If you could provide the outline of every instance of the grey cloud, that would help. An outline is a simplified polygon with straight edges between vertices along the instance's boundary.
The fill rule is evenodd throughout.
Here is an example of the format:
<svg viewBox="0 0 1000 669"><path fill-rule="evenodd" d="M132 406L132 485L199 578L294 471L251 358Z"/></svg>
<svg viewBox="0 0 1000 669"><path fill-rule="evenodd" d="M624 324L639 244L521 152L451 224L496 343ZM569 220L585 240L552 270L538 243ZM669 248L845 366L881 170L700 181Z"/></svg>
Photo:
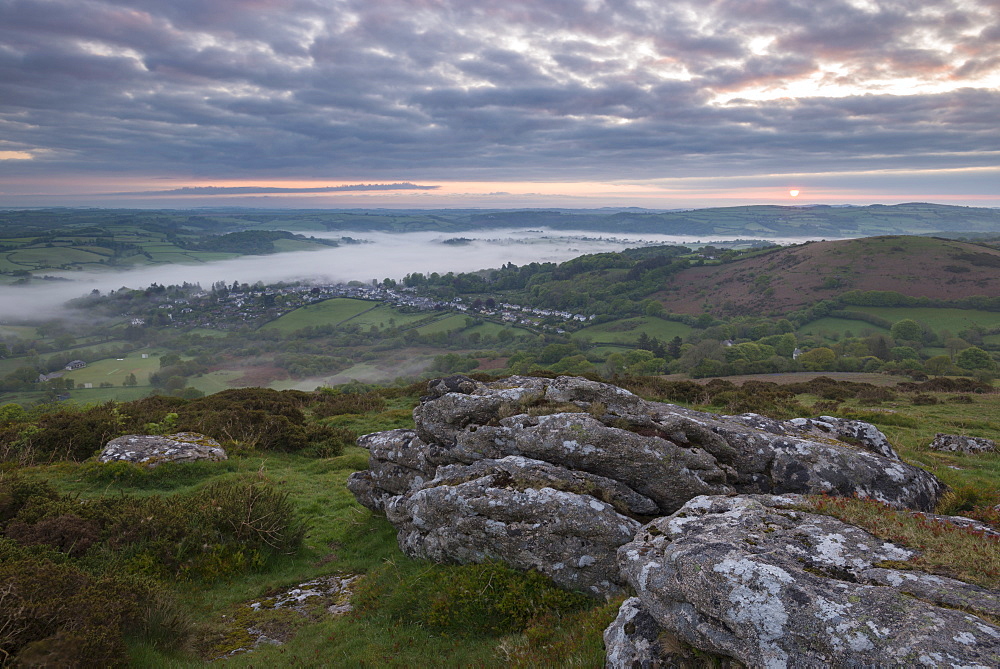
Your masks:
<svg viewBox="0 0 1000 669"><path fill-rule="evenodd" d="M271 177L336 177L356 179L541 178L555 174L604 179L687 174L706 170L821 169L834 165L979 162L979 152L996 148L996 88L912 96L877 95L712 104L713 96L807 77L832 58L846 65L836 84L905 76L962 80L1000 69L995 47L1000 31L995 7L985 2L882 0L875 14L856 9L845 1L763 0L651 3L606 0L589 11L573 0L512 0L508 2L315 0L91 0L14 0L0 5L0 138L9 146L50 151L36 160L0 165L0 174L90 171ZM961 63L915 38L925 32L953 42ZM750 37L773 38L767 53L751 52Z"/></svg>
<svg viewBox="0 0 1000 669"><path fill-rule="evenodd" d="M390 184L360 184L340 186L312 187L295 188L291 187L261 187L257 186L241 187L186 187L168 190L124 193L119 194L140 195L219 195L244 194L310 193L320 193L407 190L437 190L439 186L418 185L410 183L392 183Z"/></svg>

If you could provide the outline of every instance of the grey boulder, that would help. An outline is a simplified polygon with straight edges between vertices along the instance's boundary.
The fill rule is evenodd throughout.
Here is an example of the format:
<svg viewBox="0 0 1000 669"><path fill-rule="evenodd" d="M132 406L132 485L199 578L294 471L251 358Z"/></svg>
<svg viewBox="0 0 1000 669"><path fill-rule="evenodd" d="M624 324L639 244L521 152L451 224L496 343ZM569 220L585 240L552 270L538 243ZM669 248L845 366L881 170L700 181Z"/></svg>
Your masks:
<svg viewBox="0 0 1000 669"><path fill-rule="evenodd" d="M624 592L615 559L615 549L633 537L641 524L615 509L648 508L653 504L622 485L597 477L574 473L539 461L511 455L499 460L485 460L469 465L439 467L437 477L412 493L389 498L384 507L388 519L398 530L398 542L405 554L441 562L470 563L497 559L517 569L540 571L564 587L607 598Z"/></svg>
<svg viewBox="0 0 1000 669"><path fill-rule="evenodd" d="M164 462L191 462L200 460L217 461L227 460L227 454L217 441L202 434L190 432L182 432L165 436L153 435L125 435L111 440L107 443L98 457L99 462L127 461L152 468Z"/></svg>
<svg viewBox="0 0 1000 669"><path fill-rule="evenodd" d="M990 667L1000 665L1000 628L978 615L997 616L1000 593L904 567L917 553L874 537L863 530L833 518L801 510L809 502L798 496L745 495L730 497L697 497L673 514L643 526L633 541L619 548L618 559L623 574L635 591L643 609L663 630L701 651L717 654L754 667L791 667L945 666Z"/></svg>

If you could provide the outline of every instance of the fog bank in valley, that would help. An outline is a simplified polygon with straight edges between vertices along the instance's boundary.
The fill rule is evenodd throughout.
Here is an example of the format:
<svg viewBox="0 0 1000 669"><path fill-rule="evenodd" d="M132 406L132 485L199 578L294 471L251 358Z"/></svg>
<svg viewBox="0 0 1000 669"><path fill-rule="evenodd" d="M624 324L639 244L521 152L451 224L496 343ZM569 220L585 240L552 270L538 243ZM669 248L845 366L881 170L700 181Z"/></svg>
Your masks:
<svg viewBox="0 0 1000 669"><path fill-rule="evenodd" d="M486 231L444 234L435 232L394 233L341 231L313 236L331 238L350 237L366 243L348 244L314 251L292 252L261 256L248 256L201 264L143 266L126 271L46 273L67 278L72 281L36 281L26 286L0 286L0 322L52 317L64 313L61 307L67 300L84 295L96 289L104 293L124 287L137 289L156 283L163 285L199 283L206 289L218 281L248 283L306 280L331 283L391 278L397 280L412 272L432 273L465 272L498 267L507 263L521 265L533 262L561 262L583 254L614 251L652 244L678 244L710 241L706 238L643 234L616 236L612 233L498 229ZM470 240L457 244L444 242L455 239ZM804 240L773 240L784 244ZM732 238L713 238L715 242Z"/></svg>

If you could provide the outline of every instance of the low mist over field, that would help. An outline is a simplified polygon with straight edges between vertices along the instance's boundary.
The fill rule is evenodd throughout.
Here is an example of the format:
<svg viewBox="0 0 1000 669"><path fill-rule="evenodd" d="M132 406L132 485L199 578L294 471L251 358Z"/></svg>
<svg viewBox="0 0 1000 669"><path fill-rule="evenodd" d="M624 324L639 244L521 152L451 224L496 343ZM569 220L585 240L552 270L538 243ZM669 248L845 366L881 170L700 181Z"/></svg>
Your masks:
<svg viewBox="0 0 1000 669"><path fill-rule="evenodd" d="M97 289L103 293L123 287L142 288L154 283L163 284L199 283L206 288L216 281L269 284L281 281L312 280L330 283L390 278L397 279L414 272L430 273L465 272L497 267L507 263L560 262L583 254L616 251L631 247L655 244L681 244L710 241L692 236L642 235L613 236L590 232L499 229L490 231L445 234L434 232L395 233L339 231L315 236L333 238L350 237L364 242L315 251L291 252L262 256L249 256L195 265L165 264L98 273L69 272L58 275L71 281L36 282L28 286L0 286L1 318L7 321L56 315L64 302ZM778 239L779 244L805 240ZM730 237L711 240L724 241L734 239Z"/></svg>

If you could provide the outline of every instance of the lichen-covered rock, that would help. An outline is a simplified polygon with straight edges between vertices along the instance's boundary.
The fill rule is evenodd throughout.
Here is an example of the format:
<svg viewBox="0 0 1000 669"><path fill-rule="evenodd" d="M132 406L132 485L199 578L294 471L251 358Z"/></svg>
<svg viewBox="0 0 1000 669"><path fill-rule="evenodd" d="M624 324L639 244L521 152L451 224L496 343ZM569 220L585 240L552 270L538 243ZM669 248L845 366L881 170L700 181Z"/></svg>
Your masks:
<svg viewBox="0 0 1000 669"><path fill-rule="evenodd" d="M680 641L660 626L658 622L644 610L638 597L630 597L623 602L615 619L604 631L603 638L606 651L605 669L700 669L704 667L715 667L719 669L733 669L744 666L731 659L696 650Z"/></svg>
<svg viewBox="0 0 1000 669"><path fill-rule="evenodd" d="M975 454L996 451L996 445L993 440L986 438L949 434L938 433L935 438L929 446L930 449L938 451L963 453L968 454Z"/></svg>
<svg viewBox="0 0 1000 669"><path fill-rule="evenodd" d="M126 435L110 440L97 458L101 462L126 461L150 467L154 467L164 462L191 462L199 460L220 461L228 459L226 453L217 441L204 435L191 432L182 432L165 436L153 435Z"/></svg>
<svg viewBox="0 0 1000 669"><path fill-rule="evenodd" d="M410 555L457 563L499 558L514 566L548 573L559 583L595 594L611 595L621 590L612 569L598 559L594 546L608 552L632 538L619 528L674 512L694 496L748 493L825 493L872 498L897 507L930 511L944 488L933 475L901 462L878 430L866 424L826 417L816 421L777 421L753 414L729 417L644 400L621 388L574 377L545 378L515 377L483 384L461 376L430 383L430 393L414 411L415 430L397 430L364 437L358 442L371 450L370 469L351 475L348 485L364 506L385 513L398 530L400 547ZM571 564L599 560L598 569Z"/></svg>
<svg viewBox="0 0 1000 669"><path fill-rule="evenodd" d="M643 610L639 598L633 597L624 601L616 618L603 634L606 653L606 668L611 669L658 669L667 665L667 660L664 656L668 654L661 645L658 638L662 632L662 628L650 615Z"/></svg>
<svg viewBox="0 0 1000 669"><path fill-rule="evenodd" d="M945 487L931 474L901 462L881 432L869 424L830 417L809 421L779 421L757 415L721 416L662 403L646 401L619 387L573 377L550 379L512 377L499 382L477 385L470 393L449 393L428 399L414 410L415 430L427 447L427 461L434 464L466 463L518 454L613 478L633 487L658 502L663 513L671 512L695 495L735 492L760 493L824 493L868 497L896 506L930 511ZM549 408L562 409L555 416L531 415Z"/></svg>
<svg viewBox="0 0 1000 669"><path fill-rule="evenodd" d="M828 416L821 416L817 419L798 418L786 422L801 429L803 436L807 435L831 437L843 443L857 446L875 454L894 459L900 458L889 442L886 436L872 424L860 421Z"/></svg>
<svg viewBox="0 0 1000 669"><path fill-rule="evenodd" d="M807 502L799 496L746 495L730 497L697 497L673 514L653 521L618 551L619 565L645 610L663 629L696 648L728 657L753 667L820 666L996 666L1000 661L1000 628L974 613L996 615L999 594L961 581L888 566L911 559L916 554L831 517L799 511Z"/></svg>
<svg viewBox="0 0 1000 669"><path fill-rule="evenodd" d="M464 375L453 375L451 376L432 380L428 382L428 390L431 396L438 397L452 392L456 393L469 394L479 388L484 384Z"/></svg>
<svg viewBox="0 0 1000 669"><path fill-rule="evenodd" d="M515 568L538 570L562 586L600 596L613 596L623 592L614 556L616 548L633 537L641 523L616 511L616 505L623 510L654 506L623 486L591 476L575 474L548 464L515 455L499 460L484 460L474 464L439 467L437 477L414 492L390 498L384 507L387 517L399 531L398 542L406 554L442 562L481 562L489 559L500 560Z"/></svg>
<svg viewBox="0 0 1000 669"><path fill-rule="evenodd" d="M433 477L436 466L427 461L427 447L413 430L399 429L365 435L358 439L358 445L370 451L370 469L354 473L348 478L347 486L361 504L374 511L384 512L384 503L388 498L418 487Z"/></svg>

